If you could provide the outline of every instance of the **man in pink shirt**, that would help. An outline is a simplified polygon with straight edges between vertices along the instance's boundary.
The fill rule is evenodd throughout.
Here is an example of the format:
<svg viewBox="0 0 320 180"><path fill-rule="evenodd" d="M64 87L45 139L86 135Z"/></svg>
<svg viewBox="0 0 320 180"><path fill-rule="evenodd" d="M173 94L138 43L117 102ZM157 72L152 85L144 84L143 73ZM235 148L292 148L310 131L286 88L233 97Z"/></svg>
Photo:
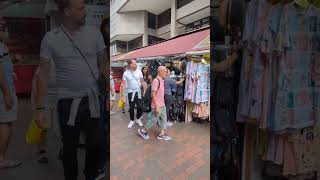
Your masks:
<svg viewBox="0 0 320 180"><path fill-rule="evenodd" d="M164 100L164 79L167 75L167 71L166 67L162 66L158 66L158 76L152 81L151 88L152 94L151 92L152 100L152 105L151 103L152 110L149 114L148 119L148 121L144 128L139 128L138 132L143 139L149 139L149 135L147 133L148 130L153 126L155 122L158 122L159 127L160 126L161 130L160 134L157 137L157 139L168 141L172 139L171 137L165 134L165 132L167 121L166 108Z"/></svg>

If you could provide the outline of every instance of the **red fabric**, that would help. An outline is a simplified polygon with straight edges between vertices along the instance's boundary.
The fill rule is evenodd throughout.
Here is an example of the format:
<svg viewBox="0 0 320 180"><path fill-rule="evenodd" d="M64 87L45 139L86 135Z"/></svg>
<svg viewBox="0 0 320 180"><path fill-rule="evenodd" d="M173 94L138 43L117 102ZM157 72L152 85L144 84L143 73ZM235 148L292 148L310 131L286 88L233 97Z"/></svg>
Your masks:
<svg viewBox="0 0 320 180"><path fill-rule="evenodd" d="M17 80L15 82L16 93L19 94L29 94L31 93L32 85L32 80L35 72L37 68L37 65L16 65L15 67L14 65L14 70L17 76Z"/></svg>
<svg viewBox="0 0 320 180"><path fill-rule="evenodd" d="M201 31L171 39L161 43L149 46L139 49L130 52L115 56L112 57L111 60L112 61L126 60L140 58L152 57L161 56L167 56L171 55L182 54L192 50L196 46L207 37L210 35L210 31L211 30L207 29Z"/></svg>

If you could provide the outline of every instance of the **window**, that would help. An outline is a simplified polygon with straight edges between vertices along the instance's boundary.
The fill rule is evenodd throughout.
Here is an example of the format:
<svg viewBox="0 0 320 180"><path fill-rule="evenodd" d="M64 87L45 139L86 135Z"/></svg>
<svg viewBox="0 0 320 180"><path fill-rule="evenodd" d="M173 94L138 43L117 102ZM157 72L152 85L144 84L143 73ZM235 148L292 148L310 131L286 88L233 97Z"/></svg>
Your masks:
<svg viewBox="0 0 320 180"><path fill-rule="evenodd" d="M139 37L128 42L128 51L132 51L130 50L136 49L142 47L142 36Z"/></svg>
<svg viewBox="0 0 320 180"><path fill-rule="evenodd" d="M152 36L149 35L148 38L148 45L151 45L159 42L165 40L163 39L158 37Z"/></svg>
<svg viewBox="0 0 320 180"><path fill-rule="evenodd" d="M127 52L127 42L121 41L116 41L117 47L117 51L122 53Z"/></svg>
<svg viewBox="0 0 320 180"><path fill-rule="evenodd" d="M209 26L210 24L209 17L205 18L200 20L198 20L187 25L186 26L186 32L202 28L203 27Z"/></svg>
<svg viewBox="0 0 320 180"><path fill-rule="evenodd" d="M192 2L194 0L177 0L177 9L178 9Z"/></svg>
<svg viewBox="0 0 320 180"><path fill-rule="evenodd" d="M156 29L156 15L153 14L148 12L148 28L155 29Z"/></svg>
<svg viewBox="0 0 320 180"><path fill-rule="evenodd" d="M110 45L110 52L111 56L118 54L117 53L116 42L112 42Z"/></svg>
<svg viewBox="0 0 320 180"><path fill-rule="evenodd" d="M157 28L160 28L169 24L170 24L171 20L171 9L169 9L167 10L162 13L158 15L158 24Z"/></svg>

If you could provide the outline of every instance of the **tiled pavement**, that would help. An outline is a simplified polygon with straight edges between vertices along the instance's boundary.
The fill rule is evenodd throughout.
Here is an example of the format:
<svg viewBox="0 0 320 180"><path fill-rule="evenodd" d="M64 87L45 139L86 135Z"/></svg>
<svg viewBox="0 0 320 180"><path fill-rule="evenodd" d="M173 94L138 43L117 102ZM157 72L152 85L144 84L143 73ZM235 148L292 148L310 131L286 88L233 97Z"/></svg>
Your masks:
<svg viewBox="0 0 320 180"><path fill-rule="evenodd" d="M156 139L157 128L152 129L149 141L144 141L137 135L137 126L129 130L127 129L128 117L128 112L125 116L121 113L111 117L111 130L112 134L111 139L111 180L126 180L136 179L141 180L168 180L172 179L209 180L209 145L210 133L209 124L202 124L188 123L190 124L178 123L168 129L169 134L175 139L171 142L163 142ZM26 144L24 136L28 123L32 116L30 100L23 98L19 100L19 111L18 120L14 125L12 140L9 149L8 156L22 161L23 165L15 169L7 170L0 170L0 180L22 180L26 179L39 180L63 180L63 171L61 163L57 158L57 155L60 145L59 141L51 134L49 140L49 164L43 165L36 162L36 147ZM84 152L79 151L79 180L84 180L82 173L83 167Z"/></svg>
<svg viewBox="0 0 320 180"><path fill-rule="evenodd" d="M166 142L156 139L156 136L159 131L157 125L149 132L150 140L145 140L141 139L137 132L138 128L137 123L132 129L128 129L127 126L129 118L129 113L122 114L121 112L111 116L111 165L110 170L111 176L111 180L171 180L210 180L210 132L209 123L199 124L191 122L187 124L183 123L177 123L168 129L168 135L172 136L173 140L169 142ZM144 124L146 121L146 114L144 114Z"/></svg>
<svg viewBox="0 0 320 180"><path fill-rule="evenodd" d="M58 151L61 146L57 138L49 130L49 138L48 145L49 149L48 154L49 160L49 164L39 164L37 161L36 146L28 145L25 141L25 134L28 124L32 117L32 113L29 98L19 98L19 106L18 121L14 124L12 141L11 141L8 152L8 156L14 159L19 160L23 162L22 166L14 169L6 170L0 170L0 180L63 180L63 171L61 161L58 160ZM79 180L84 180L82 171L84 166L84 151L79 151Z"/></svg>

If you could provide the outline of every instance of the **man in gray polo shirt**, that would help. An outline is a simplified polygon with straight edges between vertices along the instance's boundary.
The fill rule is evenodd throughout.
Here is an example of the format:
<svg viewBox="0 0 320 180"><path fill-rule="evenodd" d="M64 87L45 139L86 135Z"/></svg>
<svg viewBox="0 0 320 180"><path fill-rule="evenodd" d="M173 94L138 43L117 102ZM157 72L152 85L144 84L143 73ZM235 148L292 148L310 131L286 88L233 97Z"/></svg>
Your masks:
<svg viewBox="0 0 320 180"><path fill-rule="evenodd" d="M45 126L47 121L45 113L46 109L44 105L44 101L47 94L48 78L48 74L50 67L50 60L54 63L56 71L56 78L58 101L58 116L61 128L63 148L63 154L62 158L64 170L64 175L66 180L76 180L78 175L77 152L77 147L79 143L80 132L83 132L86 137L86 158L84 174L87 180L96 180L101 173L99 171L102 165L102 161L105 157L106 149L106 120L103 114L105 113L105 102L98 90L96 79L100 72L107 78L107 71L106 64L107 56L105 44L101 33L97 28L86 26L85 23L86 13L84 0L55 0L63 18L62 25L46 33L41 43L39 77L39 92L36 98L37 121L40 126ZM81 52L86 57L82 58Z"/></svg>

